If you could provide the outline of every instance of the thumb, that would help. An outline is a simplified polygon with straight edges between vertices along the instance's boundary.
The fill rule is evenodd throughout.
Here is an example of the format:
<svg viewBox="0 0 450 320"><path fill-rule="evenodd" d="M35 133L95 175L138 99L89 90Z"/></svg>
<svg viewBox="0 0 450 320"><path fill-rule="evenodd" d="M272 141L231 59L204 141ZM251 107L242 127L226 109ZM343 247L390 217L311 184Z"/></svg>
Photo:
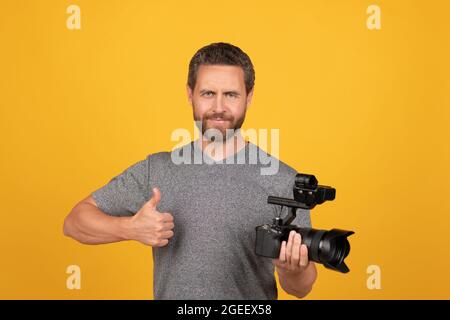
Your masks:
<svg viewBox="0 0 450 320"><path fill-rule="evenodd" d="M159 189L155 187L156 188L152 188L153 194L152 198L146 204L152 208L156 209L156 207L160 201L161 197L161 193Z"/></svg>

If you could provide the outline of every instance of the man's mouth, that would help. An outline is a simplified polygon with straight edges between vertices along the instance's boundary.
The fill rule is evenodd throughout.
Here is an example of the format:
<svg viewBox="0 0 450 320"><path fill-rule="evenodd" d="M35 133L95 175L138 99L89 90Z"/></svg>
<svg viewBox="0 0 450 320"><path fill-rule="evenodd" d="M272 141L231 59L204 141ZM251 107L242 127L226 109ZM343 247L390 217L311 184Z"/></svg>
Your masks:
<svg viewBox="0 0 450 320"><path fill-rule="evenodd" d="M216 122L224 122L229 121L223 118L210 118L209 120Z"/></svg>

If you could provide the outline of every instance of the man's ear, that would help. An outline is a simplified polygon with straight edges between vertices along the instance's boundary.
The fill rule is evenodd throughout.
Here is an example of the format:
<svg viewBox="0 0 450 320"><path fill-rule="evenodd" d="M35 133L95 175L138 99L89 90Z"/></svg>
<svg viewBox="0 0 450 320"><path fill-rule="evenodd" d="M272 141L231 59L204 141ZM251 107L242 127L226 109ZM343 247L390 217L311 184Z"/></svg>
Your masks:
<svg viewBox="0 0 450 320"><path fill-rule="evenodd" d="M191 88L190 88L188 84L187 83L186 87L188 99L189 102L192 106L192 97L193 93Z"/></svg>
<svg viewBox="0 0 450 320"><path fill-rule="evenodd" d="M246 108L248 109L250 107L253 96L254 90L254 88L252 88L252 89L249 93L246 98Z"/></svg>

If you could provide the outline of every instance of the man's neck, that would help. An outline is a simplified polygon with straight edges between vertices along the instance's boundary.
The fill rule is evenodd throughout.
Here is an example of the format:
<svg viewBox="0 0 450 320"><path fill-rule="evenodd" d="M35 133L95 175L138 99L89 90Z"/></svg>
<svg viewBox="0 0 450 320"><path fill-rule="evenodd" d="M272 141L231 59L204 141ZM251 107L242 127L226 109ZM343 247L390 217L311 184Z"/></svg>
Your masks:
<svg viewBox="0 0 450 320"><path fill-rule="evenodd" d="M200 138L201 140L201 148L203 152L209 157L215 161L219 161L227 158L235 154L239 151L246 146L246 142L243 138L241 134L237 133L232 137L223 142L221 141L214 142L210 141L204 138Z"/></svg>

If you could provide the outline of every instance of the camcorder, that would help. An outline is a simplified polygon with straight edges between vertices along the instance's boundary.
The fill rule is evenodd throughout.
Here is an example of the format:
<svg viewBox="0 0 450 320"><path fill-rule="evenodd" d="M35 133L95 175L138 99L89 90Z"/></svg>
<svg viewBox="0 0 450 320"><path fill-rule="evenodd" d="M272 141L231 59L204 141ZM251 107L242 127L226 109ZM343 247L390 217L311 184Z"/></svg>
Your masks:
<svg viewBox="0 0 450 320"><path fill-rule="evenodd" d="M343 273L350 272L344 261L350 251L350 245L347 237L355 232L338 229L324 230L305 228L290 224L295 219L297 209L313 209L317 204L321 204L327 201L335 200L336 190L330 186L318 185L318 182L314 175L297 173L295 179L295 184L293 190L293 199L271 196L268 197L268 203L283 206L289 207L288 213L282 218L281 213L273 219L272 224L267 224L256 227L256 236L255 253L260 256L276 259L279 258L282 240L287 242L291 229L301 234L302 243L307 246L309 260L322 264L327 268Z"/></svg>

